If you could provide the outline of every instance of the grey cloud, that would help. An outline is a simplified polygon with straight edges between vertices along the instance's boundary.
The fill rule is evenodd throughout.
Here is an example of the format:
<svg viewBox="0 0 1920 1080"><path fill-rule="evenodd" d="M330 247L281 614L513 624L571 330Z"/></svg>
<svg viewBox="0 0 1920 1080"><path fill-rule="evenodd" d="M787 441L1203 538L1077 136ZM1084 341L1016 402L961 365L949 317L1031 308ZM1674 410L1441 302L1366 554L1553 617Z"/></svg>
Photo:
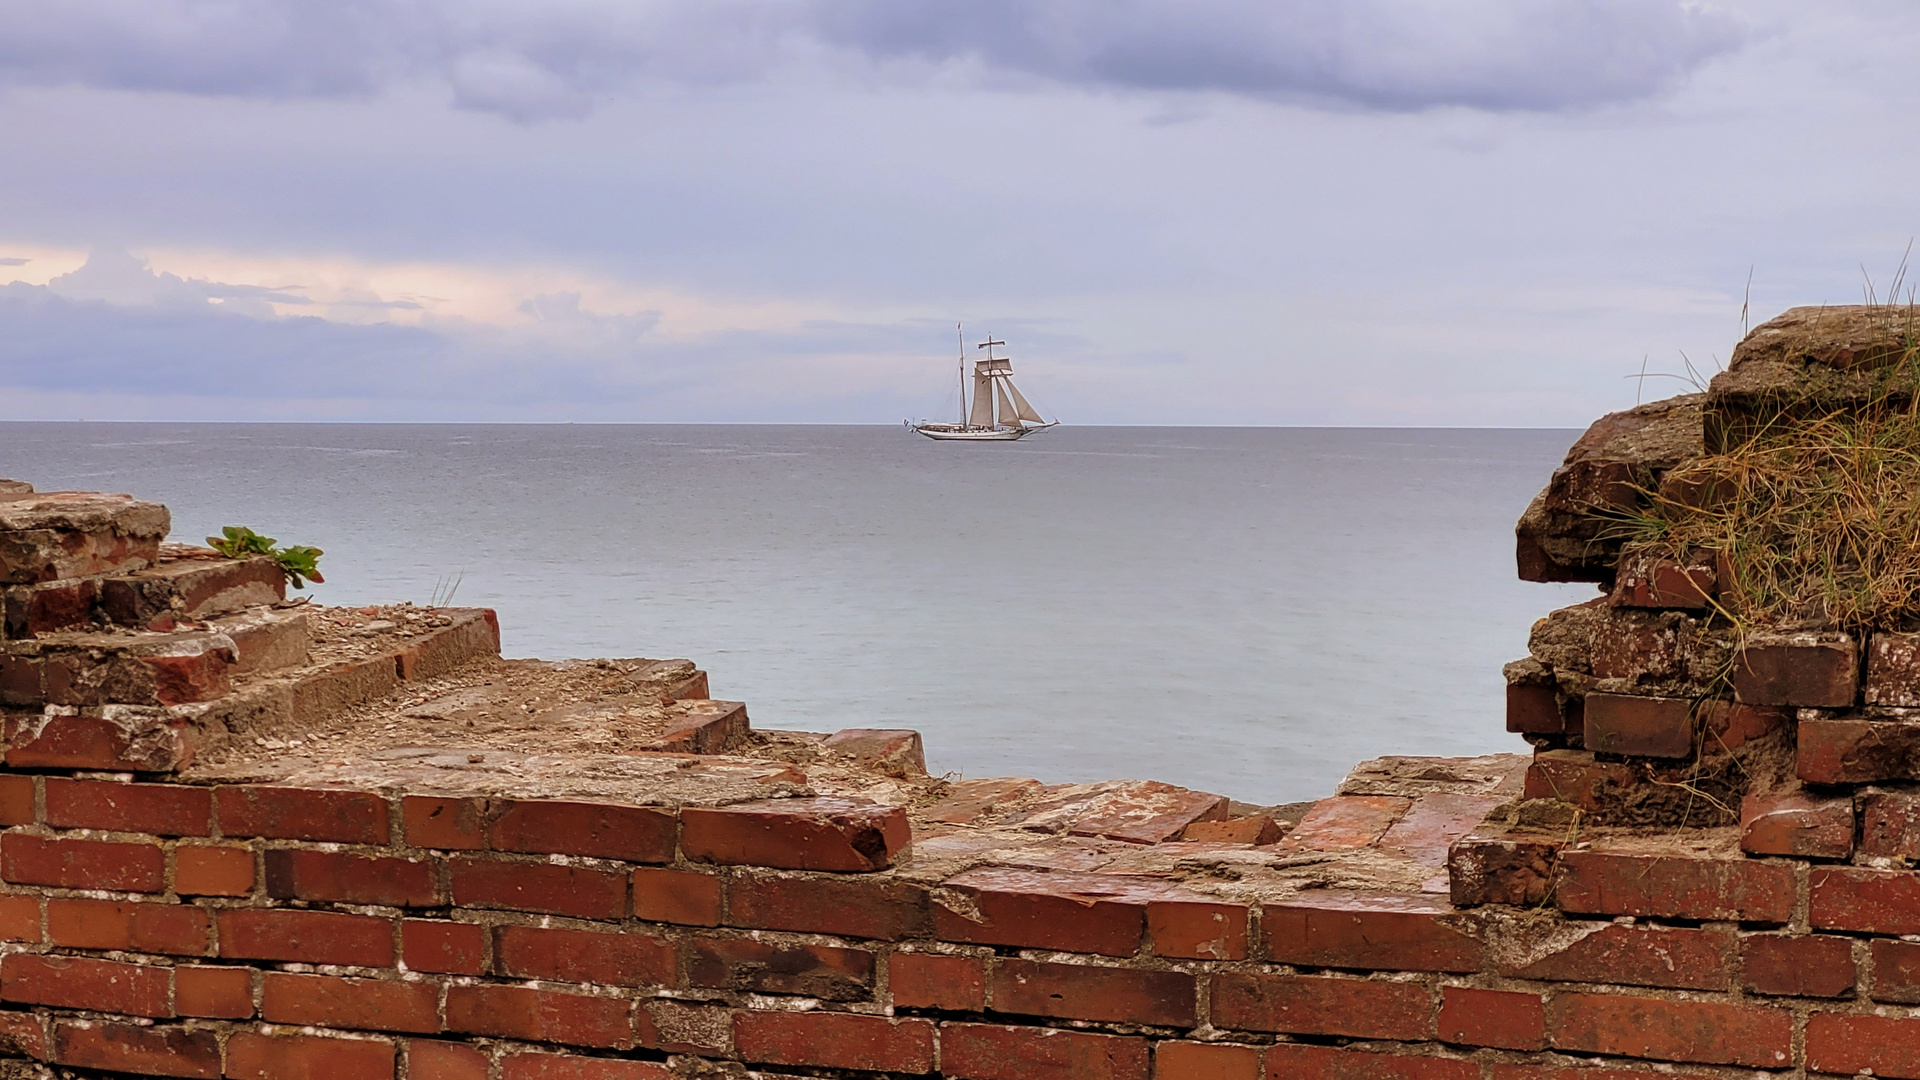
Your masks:
<svg viewBox="0 0 1920 1080"><path fill-rule="evenodd" d="M276 98L368 95L398 84L431 82L444 86L457 105L527 121L586 114L600 101L646 80L716 85L767 78L789 63L971 65L1064 83L1124 90L1218 91L1340 105L1401 110L1453 105L1496 110L1562 110L1644 98L1672 87L1709 59L1739 47L1743 29L1733 18L1675 0L1483 0L1445 4L1412 0L748 0L665 0L639 5L602 0L455 2L451 0L156 0L152 2L0 0L0 83L75 83L123 89Z"/></svg>
<svg viewBox="0 0 1920 1080"><path fill-rule="evenodd" d="M4 266L15 267L25 265L32 260L22 257L0 257L0 266Z"/></svg>

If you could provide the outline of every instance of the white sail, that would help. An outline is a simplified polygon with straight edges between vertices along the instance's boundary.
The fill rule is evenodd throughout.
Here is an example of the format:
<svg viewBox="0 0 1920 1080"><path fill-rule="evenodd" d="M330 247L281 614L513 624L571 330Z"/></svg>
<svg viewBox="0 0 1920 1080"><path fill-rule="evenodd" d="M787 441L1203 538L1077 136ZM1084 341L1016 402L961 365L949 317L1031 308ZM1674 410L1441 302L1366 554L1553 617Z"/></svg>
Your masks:
<svg viewBox="0 0 1920 1080"><path fill-rule="evenodd" d="M1009 380L997 378L996 383L998 407L998 420L1000 425L1017 429L1023 426L1007 396L1005 387Z"/></svg>
<svg viewBox="0 0 1920 1080"><path fill-rule="evenodd" d="M1015 408L1017 417L1021 420L1043 425L1045 422L1018 390L1010 378L1004 380L1006 389L1011 395Z"/></svg>
<svg viewBox="0 0 1920 1080"><path fill-rule="evenodd" d="M976 372L974 379L974 396L968 424L974 427L993 427L993 380L983 374Z"/></svg>

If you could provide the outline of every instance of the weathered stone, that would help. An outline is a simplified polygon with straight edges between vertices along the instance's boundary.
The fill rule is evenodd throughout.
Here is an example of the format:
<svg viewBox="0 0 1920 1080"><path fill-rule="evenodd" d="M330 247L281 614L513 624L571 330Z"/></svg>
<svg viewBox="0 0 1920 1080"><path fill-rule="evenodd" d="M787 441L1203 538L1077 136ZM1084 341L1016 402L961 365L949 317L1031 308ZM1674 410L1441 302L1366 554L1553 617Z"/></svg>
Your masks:
<svg viewBox="0 0 1920 1080"><path fill-rule="evenodd" d="M857 728L843 730L830 736L822 742L822 746L853 758L892 776L900 778L926 776L926 769L920 732L908 729L877 729Z"/></svg>
<svg viewBox="0 0 1920 1080"><path fill-rule="evenodd" d="M1854 830L1854 806L1851 798L1818 798L1799 790L1769 795L1748 795L1743 801L1741 811L1741 846L1748 854L1843 859L1852 853Z"/></svg>
<svg viewBox="0 0 1920 1080"><path fill-rule="evenodd" d="M145 627L164 615L180 619L206 619L255 607L285 602L286 578L277 561L267 555L230 560L206 549L164 545L159 563L135 573L108 578L100 582L100 612L105 621L124 626ZM205 551L205 556L185 554L168 559L168 554Z"/></svg>
<svg viewBox="0 0 1920 1080"><path fill-rule="evenodd" d="M1228 798L1153 781L1117 781L1098 784L1071 785L1036 803L1027 812L1005 823L1025 829L1151 844L1172 839L1194 821L1225 819L1228 815Z"/></svg>
<svg viewBox="0 0 1920 1080"><path fill-rule="evenodd" d="M660 750L705 754L721 753L750 732L750 723L744 703L699 699L676 703L667 727L656 745Z"/></svg>
<svg viewBox="0 0 1920 1080"><path fill-rule="evenodd" d="M1611 618L1605 597L1597 597L1581 604L1556 610L1533 623L1529 638L1529 653L1535 660L1558 673L1568 671L1591 674L1593 641L1596 625Z"/></svg>
<svg viewBox="0 0 1920 1080"><path fill-rule="evenodd" d="M1638 696L1603 693L1587 695L1585 706L1585 744L1588 749L1602 753L1669 758L1685 758L1692 755L1694 746L1694 704L1687 698Z"/></svg>
<svg viewBox="0 0 1920 1080"><path fill-rule="evenodd" d="M172 772L189 766L202 739L201 730L172 710L137 706L107 705L84 709L50 707L40 712L4 712L5 762L9 768L51 768L153 772Z"/></svg>
<svg viewBox="0 0 1920 1080"><path fill-rule="evenodd" d="M1727 369L1713 377L1703 408L1703 447L1714 454L1731 449L1773 424L1818 417L1876 402L1897 408L1912 400L1913 388L1906 380L1886 378L1885 369L1906 355L1915 333L1912 310L1896 305L1795 307L1753 329L1733 352Z"/></svg>
<svg viewBox="0 0 1920 1080"><path fill-rule="evenodd" d="M1853 705L1858 683L1858 653L1853 637L1840 633L1802 632L1752 635L1733 658L1732 679L1738 700L1747 704L1844 709Z"/></svg>
<svg viewBox="0 0 1920 1080"><path fill-rule="evenodd" d="M1658 609L1705 610L1710 606L1716 583L1716 571L1713 559L1703 554L1683 562L1649 553L1639 552L1623 555L1620 560L1610 601L1613 606Z"/></svg>
<svg viewBox="0 0 1920 1080"><path fill-rule="evenodd" d="M1866 677L1862 689L1864 702L1869 705L1906 708L1920 706L1920 633L1901 633L1877 630L1871 637L1868 648Z"/></svg>
<svg viewBox="0 0 1920 1080"><path fill-rule="evenodd" d="M22 584L92 576L138 569L151 564L157 558L159 545L171 522L166 508L125 495L82 492L51 492L20 495L0 501L0 583Z"/></svg>
<svg viewBox="0 0 1920 1080"><path fill-rule="evenodd" d="M227 693L236 656L233 641L221 634L194 631L169 634L61 634L0 646L0 704L34 706L45 704L79 706L118 704L163 706L210 700Z"/></svg>
<svg viewBox="0 0 1920 1080"><path fill-rule="evenodd" d="M1580 701L1567 702L1561 692L1551 670L1532 657L1507 663L1502 671L1506 680L1506 730L1511 733L1534 734L1562 734L1568 731L1568 704L1580 708Z"/></svg>
<svg viewBox="0 0 1920 1080"><path fill-rule="evenodd" d="M100 585L96 579L75 579L0 587L0 638L21 639L90 626Z"/></svg>
<svg viewBox="0 0 1920 1080"><path fill-rule="evenodd" d="M1665 471L1701 453L1701 394L1655 402L1601 418L1575 443L1543 492L1528 507L1516 527L1518 572L1522 580L1612 582L1621 541L1613 536L1617 513L1643 507Z"/></svg>
<svg viewBox="0 0 1920 1080"><path fill-rule="evenodd" d="M1180 836L1181 840L1210 843L1245 844L1259 846L1275 843L1283 838L1287 830L1270 816L1262 814L1219 821L1200 821L1187 826Z"/></svg>
<svg viewBox="0 0 1920 1080"><path fill-rule="evenodd" d="M0 497L25 495L33 493L33 486L27 482L9 479L0 479Z"/></svg>
<svg viewBox="0 0 1920 1080"><path fill-rule="evenodd" d="M299 608L284 610L262 608L247 613L222 617L211 621L208 627L214 632L224 635L233 642L237 658L232 670L233 675L279 670L304 665L307 661L311 644L306 612Z"/></svg>

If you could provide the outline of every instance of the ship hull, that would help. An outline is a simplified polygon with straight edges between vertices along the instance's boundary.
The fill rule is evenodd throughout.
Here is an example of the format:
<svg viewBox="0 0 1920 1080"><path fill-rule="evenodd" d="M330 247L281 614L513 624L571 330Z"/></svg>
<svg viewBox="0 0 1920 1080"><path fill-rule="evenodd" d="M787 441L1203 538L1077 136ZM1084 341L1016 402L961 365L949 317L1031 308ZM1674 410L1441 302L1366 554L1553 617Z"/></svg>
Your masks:
<svg viewBox="0 0 1920 1080"><path fill-rule="evenodd" d="M914 425L913 430L931 439L943 441L1015 441L1030 433L1031 429L964 428L942 425Z"/></svg>

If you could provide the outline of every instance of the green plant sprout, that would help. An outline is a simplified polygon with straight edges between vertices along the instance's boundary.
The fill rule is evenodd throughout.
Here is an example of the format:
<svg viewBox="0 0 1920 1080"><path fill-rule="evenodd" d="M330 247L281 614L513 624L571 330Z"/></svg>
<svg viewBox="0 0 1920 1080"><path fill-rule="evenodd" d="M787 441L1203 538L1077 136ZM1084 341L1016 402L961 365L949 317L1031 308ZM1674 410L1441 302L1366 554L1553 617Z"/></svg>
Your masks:
<svg viewBox="0 0 1920 1080"><path fill-rule="evenodd" d="M295 589L303 589L307 580L324 584L324 579L317 567L317 558L325 553L320 549L307 546L275 547L276 540L256 534L251 528L242 526L227 526L222 528L223 537L207 537L207 544L228 558L241 558L252 555L266 555L275 559Z"/></svg>

